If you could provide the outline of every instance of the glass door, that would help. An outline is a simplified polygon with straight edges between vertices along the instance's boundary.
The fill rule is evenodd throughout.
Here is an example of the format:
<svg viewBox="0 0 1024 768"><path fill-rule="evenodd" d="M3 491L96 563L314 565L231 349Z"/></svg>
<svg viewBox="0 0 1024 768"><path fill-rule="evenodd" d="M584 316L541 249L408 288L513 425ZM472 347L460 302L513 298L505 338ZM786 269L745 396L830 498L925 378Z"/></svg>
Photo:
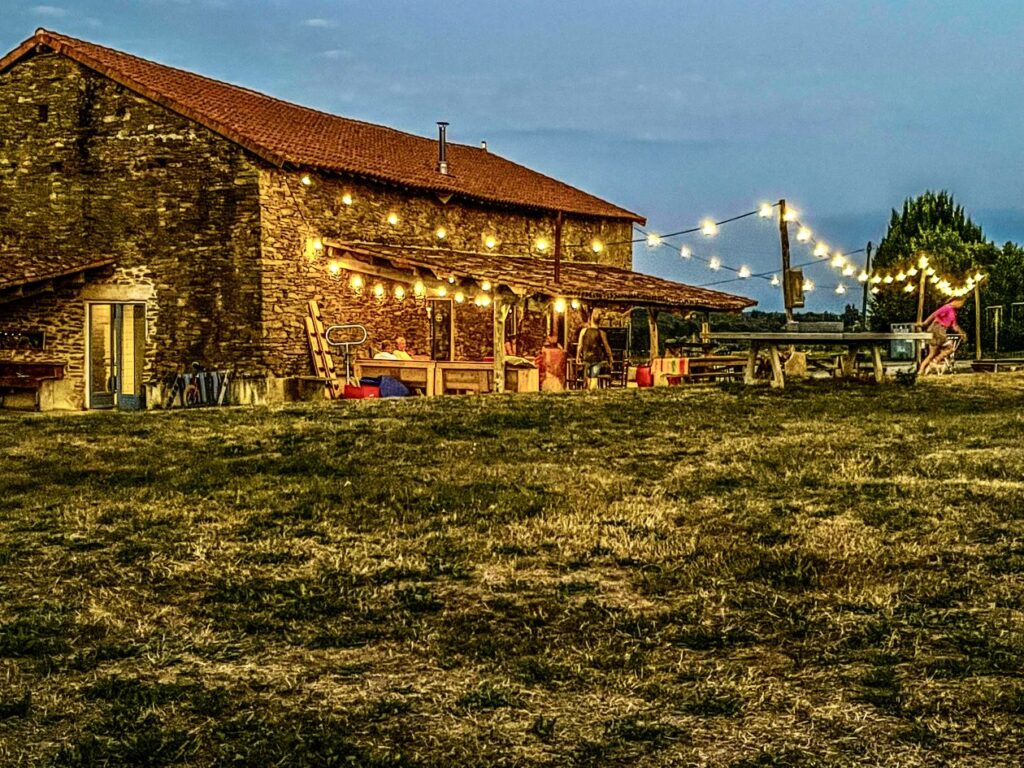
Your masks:
<svg viewBox="0 0 1024 768"><path fill-rule="evenodd" d="M144 407L143 375L146 329L144 304L89 304L89 375L90 407L99 409L116 407L125 410L135 410Z"/></svg>

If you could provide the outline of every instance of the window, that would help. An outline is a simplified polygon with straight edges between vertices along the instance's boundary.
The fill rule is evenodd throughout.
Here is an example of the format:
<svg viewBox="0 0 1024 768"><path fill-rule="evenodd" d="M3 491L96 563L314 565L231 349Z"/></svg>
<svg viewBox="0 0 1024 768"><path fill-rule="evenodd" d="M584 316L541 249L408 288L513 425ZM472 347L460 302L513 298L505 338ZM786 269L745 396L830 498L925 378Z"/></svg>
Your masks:
<svg viewBox="0 0 1024 768"><path fill-rule="evenodd" d="M430 347L431 359L439 361L453 361L454 333L453 302L449 299L429 299L427 303L428 316L430 323Z"/></svg>
<svg viewBox="0 0 1024 768"><path fill-rule="evenodd" d="M48 122L49 114L49 108L47 104L37 104L38 116L38 122L42 124Z"/></svg>

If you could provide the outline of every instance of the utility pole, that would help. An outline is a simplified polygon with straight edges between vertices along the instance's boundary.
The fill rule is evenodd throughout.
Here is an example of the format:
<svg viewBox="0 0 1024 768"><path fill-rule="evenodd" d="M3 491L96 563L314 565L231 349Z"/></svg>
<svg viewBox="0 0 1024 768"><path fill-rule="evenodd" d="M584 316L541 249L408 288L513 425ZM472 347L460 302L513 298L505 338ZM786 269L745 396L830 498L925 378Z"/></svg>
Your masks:
<svg viewBox="0 0 1024 768"><path fill-rule="evenodd" d="M786 219L786 200L782 198L779 202L779 219L782 271L783 295L787 325L793 322L792 304L793 305L790 281L790 248L788 232L788 223Z"/></svg>
<svg viewBox="0 0 1024 768"><path fill-rule="evenodd" d="M863 288L862 311L861 320L867 330L867 311L870 286L870 279L864 280ZM873 248L873 244L869 241L866 246L866 255L865 272L870 278L871 270L871 264Z"/></svg>

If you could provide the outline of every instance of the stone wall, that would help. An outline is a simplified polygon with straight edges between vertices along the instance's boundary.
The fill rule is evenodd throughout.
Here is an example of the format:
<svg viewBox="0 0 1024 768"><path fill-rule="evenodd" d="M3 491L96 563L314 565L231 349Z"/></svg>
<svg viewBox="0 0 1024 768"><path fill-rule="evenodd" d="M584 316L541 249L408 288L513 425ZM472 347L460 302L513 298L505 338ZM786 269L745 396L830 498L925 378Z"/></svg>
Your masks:
<svg viewBox="0 0 1024 768"><path fill-rule="evenodd" d="M402 335L419 351L428 351L429 323L424 303L407 298L399 303L391 292L393 283L381 281L388 289L383 300L373 296L374 279L369 277L361 295L351 291L348 272L329 274L327 253L309 247L314 238L427 246L437 244L436 229L445 228L445 244L456 249L487 251L486 237L494 237L496 253L537 254L535 243L539 237L554 243L554 215L483 204L454 197L445 202L442 197L364 181L311 174L311 184L303 185L300 174L265 168L259 176L263 227L262 266L266 319L263 331L268 367L277 375L309 374L310 364L304 328L305 304L312 298L320 303L326 323L357 323L366 325L374 346ZM598 255L590 247L595 238L606 244L627 241L633 236L631 223L566 216L562 225L566 259L593 260L625 267L631 266L631 245L610 244ZM478 359L493 352L492 310L467 303L455 306L456 332L456 359ZM531 305L526 314L518 351L532 357L543 343L546 307ZM398 217L397 225L388 222L391 213Z"/></svg>
<svg viewBox="0 0 1024 768"><path fill-rule="evenodd" d="M74 405L84 407L84 301L147 294L147 380L160 378L198 361L207 366L235 368L245 373L263 371L260 352L259 201L257 165L243 150L198 125L129 92L117 84L57 54L40 54L24 60L0 75L0 263L5 253L75 254L117 259L114 278L87 286L89 296L71 292L0 306L0 328L47 330L46 359L66 360L68 376L74 378Z"/></svg>

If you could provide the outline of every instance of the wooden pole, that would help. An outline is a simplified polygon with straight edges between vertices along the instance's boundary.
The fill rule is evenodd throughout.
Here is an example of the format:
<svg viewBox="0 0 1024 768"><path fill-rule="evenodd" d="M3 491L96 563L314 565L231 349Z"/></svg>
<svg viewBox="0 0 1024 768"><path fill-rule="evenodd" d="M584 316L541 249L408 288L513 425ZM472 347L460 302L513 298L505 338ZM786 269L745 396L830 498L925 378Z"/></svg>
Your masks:
<svg viewBox="0 0 1024 768"><path fill-rule="evenodd" d="M981 360L982 356L982 339L981 334L982 312L980 301L980 287L977 282L974 286L975 316L975 360Z"/></svg>
<svg viewBox="0 0 1024 768"><path fill-rule="evenodd" d="M492 300L493 334L493 392L500 393L505 391L505 328L506 306L503 298L496 290Z"/></svg>
<svg viewBox="0 0 1024 768"><path fill-rule="evenodd" d="M560 284L560 273L562 229L562 223L563 219L561 211L557 211L555 223L554 244L554 280L555 284Z"/></svg>
<svg viewBox="0 0 1024 768"><path fill-rule="evenodd" d="M659 343L657 321L657 310L652 307L648 307L647 310L650 341L650 358L652 362L659 355Z"/></svg>
<svg viewBox="0 0 1024 768"><path fill-rule="evenodd" d="M782 198L779 202L779 220L782 272L783 295L787 323L793 323L791 286L789 281L790 261L790 248L788 232L788 223L786 219L786 200Z"/></svg>
<svg viewBox="0 0 1024 768"><path fill-rule="evenodd" d="M926 278L926 269L921 267L920 275L917 314L917 326L922 323L924 316L924 309ZM916 358L920 361L926 348L921 342L915 341Z"/></svg>
<svg viewBox="0 0 1024 768"><path fill-rule="evenodd" d="M861 319L862 323L867 329L867 311L870 286L870 280L865 280L863 287L862 312ZM866 246L866 255L865 272L870 276L871 270L871 265L873 246L870 240Z"/></svg>

